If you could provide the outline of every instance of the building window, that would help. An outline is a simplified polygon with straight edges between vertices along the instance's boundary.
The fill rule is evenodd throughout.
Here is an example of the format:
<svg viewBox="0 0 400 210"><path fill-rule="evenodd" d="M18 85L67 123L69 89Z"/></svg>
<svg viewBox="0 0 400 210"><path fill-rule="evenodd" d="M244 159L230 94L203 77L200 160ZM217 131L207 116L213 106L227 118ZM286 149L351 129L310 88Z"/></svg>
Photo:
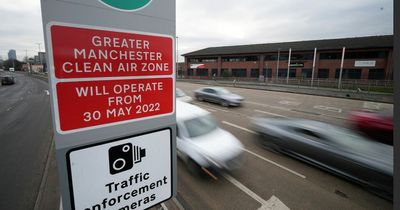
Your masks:
<svg viewBox="0 0 400 210"><path fill-rule="evenodd" d="M385 69L369 69L368 79L373 80L383 80L385 75L384 70Z"/></svg>
<svg viewBox="0 0 400 210"><path fill-rule="evenodd" d="M224 77L230 77L231 76L229 70L227 69L221 69L221 76Z"/></svg>
<svg viewBox="0 0 400 210"><path fill-rule="evenodd" d="M329 69L319 69L318 72L318 76L316 77L321 78L329 78Z"/></svg>
<svg viewBox="0 0 400 210"><path fill-rule="evenodd" d="M287 77L287 69L279 69L278 72L278 77L285 78ZM289 77L291 78L296 77L296 69L290 69L289 72Z"/></svg>
<svg viewBox="0 0 400 210"><path fill-rule="evenodd" d="M194 70L192 69L188 69L187 73L189 73L186 75L190 76L194 76L193 75Z"/></svg>
<svg viewBox="0 0 400 210"><path fill-rule="evenodd" d="M300 61L309 60L313 60L313 54L292 54L291 56L291 60L294 61Z"/></svg>
<svg viewBox="0 0 400 210"><path fill-rule="evenodd" d="M217 62L217 58L213 57L209 57L205 58L190 58L189 61L191 63L208 63Z"/></svg>
<svg viewBox="0 0 400 210"><path fill-rule="evenodd" d="M342 55L341 51L340 53L321 53L320 56L320 60L341 60L342 56Z"/></svg>
<svg viewBox="0 0 400 210"><path fill-rule="evenodd" d="M208 69L196 69L196 74L197 72L196 76L208 76Z"/></svg>
<svg viewBox="0 0 400 210"><path fill-rule="evenodd" d="M272 54L274 55L264 55L264 61L273 61L277 60L277 54Z"/></svg>
<svg viewBox="0 0 400 210"><path fill-rule="evenodd" d="M343 69L342 74L342 79L361 79L361 69ZM340 70L341 69L336 69L336 71L335 78L339 78Z"/></svg>
<svg viewBox="0 0 400 210"><path fill-rule="evenodd" d="M263 73L264 77L271 78L272 78L272 69L270 68L266 69L263 69Z"/></svg>
<svg viewBox="0 0 400 210"><path fill-rule="evenodd" d="M259 77L259 69L251 69L251 75L249 76L257 78Z"/></svg>
<svg viewBox="0 0 400 210"><path fill-rule="evenodd" d="M232 69L232 76L235 77L247 77L247 73L246 69Z"/></svg>
<svg viewBox="0 0 400 210"><path fill-rule="evenodd" d="M303 68L301 73L301 77L304 78L311 78L312 76L312 69L305 69Z"/></svg>
<svg viewBox="0 0 400 210"><path fill-rule="evenodd" d="M387 52L385 51L364 51L362 52L346 52L345 57L345 59L368 59L383 58L387 58Z"/></svg>
<svg viewBox="0 0 400 210"><path fill-rule="evenodd" d="M233 56L229 57L223 57L222 60L224 62L243 62L254 61L258 61L259 59L259 57L257 56Z"/></svg>

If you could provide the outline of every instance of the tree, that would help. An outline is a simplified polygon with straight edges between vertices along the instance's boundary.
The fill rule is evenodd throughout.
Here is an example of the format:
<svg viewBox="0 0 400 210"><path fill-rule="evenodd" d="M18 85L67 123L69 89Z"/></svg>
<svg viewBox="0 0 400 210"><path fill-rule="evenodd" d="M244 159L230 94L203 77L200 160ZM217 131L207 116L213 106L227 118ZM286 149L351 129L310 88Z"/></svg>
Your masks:
<svg viewBox="0 0 400 210"><path fill-rule="evenodd" d="M7 59L9 60L4 61L3 65L4 65L5 70L9 70L9 68L14 68L16 71L20 71L22 69L22 65L23 63L17 60L11 59Z"/></svg>

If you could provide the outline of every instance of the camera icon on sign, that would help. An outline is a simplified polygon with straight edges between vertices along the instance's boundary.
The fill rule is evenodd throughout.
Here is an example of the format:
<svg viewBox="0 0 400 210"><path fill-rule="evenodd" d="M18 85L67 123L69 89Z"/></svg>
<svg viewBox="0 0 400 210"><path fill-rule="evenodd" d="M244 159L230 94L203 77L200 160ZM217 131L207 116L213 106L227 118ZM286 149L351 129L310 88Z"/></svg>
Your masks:
<svg viewBox="0 0 400 210"><path fill-rule="evenodd" d="M110 174L115 174L131 169L135 163L138 163L142 161L142 158L146 156L146 150L143 148L138 147L140 146L134 146L130 143L125 143L127 144L124 144L112 147L108 150L109 160L109 164Z"/></svg>

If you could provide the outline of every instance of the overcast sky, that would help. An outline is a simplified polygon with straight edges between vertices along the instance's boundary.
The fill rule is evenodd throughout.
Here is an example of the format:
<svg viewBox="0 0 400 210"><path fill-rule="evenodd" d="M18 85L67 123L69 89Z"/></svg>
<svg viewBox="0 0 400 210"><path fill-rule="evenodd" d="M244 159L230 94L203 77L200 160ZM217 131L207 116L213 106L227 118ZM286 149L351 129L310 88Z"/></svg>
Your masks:
<svg viewBox="0 0 400 210"><path fill-rule="evenodd" d="M208 47L220 46L307 40L352 37L393 34L393 0L253 0L177 0L177 30L179 55ZM3 59L7 59L7 53L9 49L16 49L19 60L25 56L25 48L29 57L37 53L39 49L37 43L41 43L41 49L44 50L40 5L40 0L1 0L0 9L0 55Z"/></svg>

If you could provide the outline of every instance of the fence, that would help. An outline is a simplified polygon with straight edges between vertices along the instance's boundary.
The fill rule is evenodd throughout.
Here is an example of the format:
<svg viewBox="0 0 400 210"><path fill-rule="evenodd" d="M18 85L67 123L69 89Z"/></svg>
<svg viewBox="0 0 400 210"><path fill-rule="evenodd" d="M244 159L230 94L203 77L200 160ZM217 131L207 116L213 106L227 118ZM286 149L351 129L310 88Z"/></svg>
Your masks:
<svg viewBox="0 0 400 210"><path fill-rule="evenodd" d="M205 76L206 77L196 76L186 76L184 77L178 77L181 79L189 79L206 80L229 81L239 83L253 83L269 85L269 84L280 85L300 86L304 87L325 88L331 88L338 89L339 79L323 79L317 78L312 81L311 79L294 78L290 78L287 81L286 78L267 78L260 81L259 78L236 77L214 77L216 78ZM393 93L394 83L393 85L393 80L371 80L349 79L342 79L341 84L341 88L344 89L361 91L372 92L378 92Z"/></svg>

